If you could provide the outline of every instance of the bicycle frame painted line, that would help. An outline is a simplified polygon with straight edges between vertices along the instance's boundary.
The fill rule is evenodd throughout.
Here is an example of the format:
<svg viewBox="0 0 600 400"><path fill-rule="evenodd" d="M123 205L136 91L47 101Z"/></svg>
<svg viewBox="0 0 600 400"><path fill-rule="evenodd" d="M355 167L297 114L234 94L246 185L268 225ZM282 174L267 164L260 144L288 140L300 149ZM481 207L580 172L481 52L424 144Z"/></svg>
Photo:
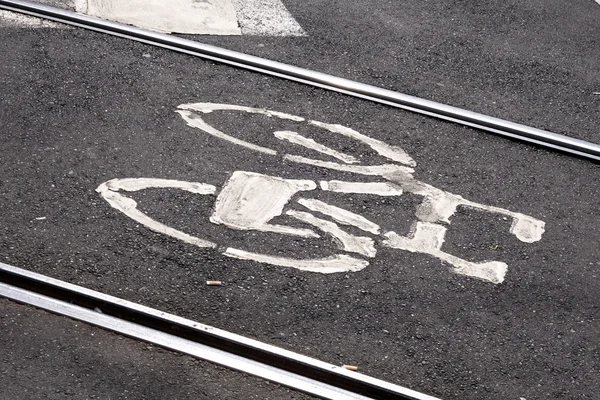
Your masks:
<svg viewBox="0 0 600 400"><path fill-rule="evenodd" d="M330 364L248 338L154 309L9 265L0 263L0 296L75 319L134 338L257 376L324 399L358 399L440 400L433 397Z"/></svg>
<svg viewBox="0 0 600 400"><path fill-rule="evenodd" d="M565 152L595 161L600 161L600 145L539 129L443 104L314 71L189 40L170 35L153 32L80 14L70 11L21 0L0 0L0 9L8 10L55 21L152 45L230 65L326 89L391 106L404 109L483 130L522 141Z"/></svg>

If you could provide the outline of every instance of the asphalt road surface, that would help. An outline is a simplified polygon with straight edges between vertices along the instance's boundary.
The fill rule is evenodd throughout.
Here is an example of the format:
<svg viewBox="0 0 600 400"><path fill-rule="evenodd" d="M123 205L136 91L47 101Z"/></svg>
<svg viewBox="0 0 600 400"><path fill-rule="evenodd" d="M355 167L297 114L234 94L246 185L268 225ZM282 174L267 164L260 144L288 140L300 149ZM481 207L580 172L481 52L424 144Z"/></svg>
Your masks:
<svg viewBox="0 0 600 400"><path fill-rule="evenodd" d="M361 372L445 399L595 399L600 379L598 295L600 288L600 172L599 165L449 123L333 93L82 30L4 28L0 30L0 258L4 262L212 325L336 364L357 364ZM365 0L353 2L283 1L306 33L306 37L197 36L200 41L364 82L599 143L600 75L600 6L592 0L390 2ZM234 188L235 171L279 178L278 182L303 181L388 182L387 178L296 162L281 155L290 154L339 164L334 158L276 138L272 132L294 131L353 157L363 166L393 162L359 140L292 120L241 111L216 111L194 115L232 137L277 151L276 155L249 149L190 125L175 110L189 103L215 103L266 109L350 128L382 143L401 147L416 163L413 178L476 203L510 210L545 223L545 231L538 241L524 241L511 234L512 216L460 206L447 222L432 224L447 229L441 250L466 262L498 261L508 266L501 284L452 272L453 265L430 253L405 251L355 227L343 228L354 236L371 237L377 254L369 256L340 250L340 242L323 233L317 238L233 228L209 222L223 187ZM406 181L395 180L405 190L401 196L311 190L309 198L361 215L387 232L408 236L428 217L418 216L423 195L409 192ZM215 244L215 248L203 248L155 231L110 205L95 189L105 181L128 178L169 179L215 186L214 194L201 195L173 188L118 192L136 201L138 211L171 228ZM362 270L324 274L225 256L228 247L283 259L304 260L343 254L369 263ZM312 227L286 214L272 221L304 230ZM309 211L296 202L306 194L291 196L284 211ZM205 286L207 280L223 280L223 287Z"/></svg>
<svg viewBox="0 0 600 400"><path fill-rule="evenodd" d="M3 332L0 374L2 378L2 397L9 399L31 400L44 399L152 399L164 398L187 399L307 399L311 398L271 383L189 357L179 355L148 344L135 341L64 317L60 317L0 298L0 326Z"/></svg>

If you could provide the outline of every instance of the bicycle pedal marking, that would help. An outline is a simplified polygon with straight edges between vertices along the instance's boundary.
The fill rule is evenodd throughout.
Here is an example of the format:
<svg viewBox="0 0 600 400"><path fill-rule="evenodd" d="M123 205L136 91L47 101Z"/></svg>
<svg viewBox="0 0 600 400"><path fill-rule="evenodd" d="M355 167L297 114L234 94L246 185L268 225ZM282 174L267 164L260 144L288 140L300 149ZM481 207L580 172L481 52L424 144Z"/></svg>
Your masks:
<svg viewBox="0 0 600 400"><path fill-rule="evenodd" d="M451 265L451 272L498 284L504 281L508 266L500 261L471 262L445 252L442 247L450 220L460 205L513 218L510 232L523 242L532 243L540 240L545 230L545 223L533 217L501 208L477 203L415 179L413 175L416 162L402 149L367 136L345 126L308 120L301 117L270 110L234 105L206 103L181 104L176 111L190 127L235 145L271 156L279 155L276 150L238 139L211 126L200 115L217 111L232 111L263 115L267 117L308 124L348 138L368 146L379 155L389 160L384 165L362 165L357 157L331 148L293 131L276 131L272 133L277 139L338 160L328 161L290 154L282 154L282 161L311 165L328 170L347 172L362 176L361 181L290 179L247 171L236 170L219 190L214 186L203 183L153 178L133 178L115 179L102 183L96 190L111 206L149 229L199 247L219 249L216 243L183 232L156 221L137 209L137 203L123 193L155 188L169 188L183 190L196 194L217 196L210 222L234 230L267 232L304 238L320 238L324 235L333 238L341 252L330 257L299 259L260 253L224 246L223 254L230 257L313 272L327 273L360 271L369 265L368 259L377 257L377 246L429 255ZM415 214L416 220L408 236L397 235L393 230L386 230L358 213L310 197L317 191L397 197L410 193L424 197ZM306 229L272 223L274 219L284 215L306 224ZM365 233L359 236L348 232L346 227L358 228ZM364 182L364 176L372 177L373 182ZM293 197L300 194L300 198L294 202Z"/></svg>

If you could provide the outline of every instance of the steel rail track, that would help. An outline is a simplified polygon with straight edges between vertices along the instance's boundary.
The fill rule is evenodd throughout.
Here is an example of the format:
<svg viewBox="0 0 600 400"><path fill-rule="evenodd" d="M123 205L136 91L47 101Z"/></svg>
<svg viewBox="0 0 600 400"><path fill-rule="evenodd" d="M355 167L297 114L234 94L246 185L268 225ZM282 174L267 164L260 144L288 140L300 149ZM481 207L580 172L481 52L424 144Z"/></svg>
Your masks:
<svg viewBox="0 0 600 400"><path fill-rule="evenodd" d="M0 296L75 319L140 340L154 344L269 380L323 399L356 400L378 399L387 400L439 400L437 398L286 350L138 304L5 264L0 263Z"/></svg>
<svg viewBox="0 0 600 400"><path fill-rule="evenodd" d="M466 110L338 77L261 58L165 34L158 33L77 13L71 11L21 0L0 0L0 9L16 12L47 19L152 45L196 56L218 62L322 88L391 106L408 110L494 133L511 138L579 156L591 160L600 161L600 145L520 124Z"/></svg>

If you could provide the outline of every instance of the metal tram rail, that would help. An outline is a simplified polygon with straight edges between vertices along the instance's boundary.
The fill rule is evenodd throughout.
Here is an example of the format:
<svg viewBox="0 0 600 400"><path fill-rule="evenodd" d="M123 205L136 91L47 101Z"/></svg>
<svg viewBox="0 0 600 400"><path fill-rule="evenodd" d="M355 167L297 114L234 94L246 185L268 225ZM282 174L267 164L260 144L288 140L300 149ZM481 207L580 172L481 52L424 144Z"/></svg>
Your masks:
<svg viewBox="0 0 600 400"><path fill-rule="evenodd" d="M260 377L323 399L350 400L384 399L411 400L439 400L434 397L289 351L264 343L138 304L5 264L0 263L0 296L81 321L137 339Z"/></svg>
<svg viewBox="0 0 600 400"><path fill-rule="evenodd" d="M408 110L483 130L548 148L565 152L595 161L600 161L600 145L520 124L439 103L330 75L205 44L171 35L158 33L81 14L71 11L21 0L0 0L0 9L17 12L32 16L39 17L160 47L230 65L334 91L391 106Z"/></svg>

